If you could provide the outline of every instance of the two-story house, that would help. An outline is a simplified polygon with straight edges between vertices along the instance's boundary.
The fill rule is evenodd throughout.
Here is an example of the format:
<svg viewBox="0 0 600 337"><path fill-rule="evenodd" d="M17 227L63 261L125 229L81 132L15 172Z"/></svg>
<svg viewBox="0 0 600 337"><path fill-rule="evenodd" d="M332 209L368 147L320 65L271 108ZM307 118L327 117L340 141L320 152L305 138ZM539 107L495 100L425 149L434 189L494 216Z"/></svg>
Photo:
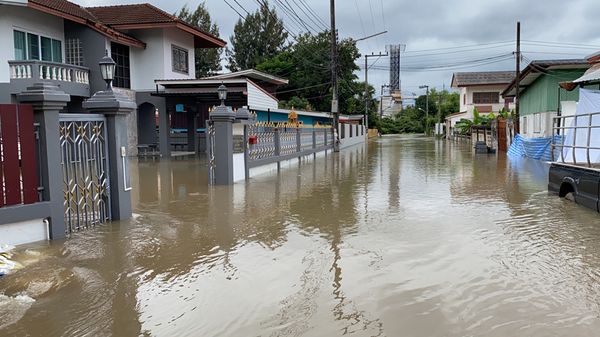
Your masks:
<svg viewBox="0 0 600 337"><path fill-rule="evenodd" d="M17 94L32 84L41 80L53 82L72 97L65 112L82 113L81 103L96 92L105 89L105 84L100 75L98 63L107 51L116 63L116 71L113 85L136 102L141 109L129 117L129 153L135 155L138 142L138 126L155 130L158 118L159 139L163 150L168 153L170 127L169 114L175 107L168 107L164 97L155 97L151 94L159 89L155 83L156 79L195 79L194 54L195 48L220 48L226 46L224 41L193 26L149 4L100 7L83 7L65 0L15 0L0 2L0 42L5 47L0 50L0 102L14 102Z"/></svg>
<svg viewBox="0 0 600 337"><path fill-rule="evenodd" d="M473 120L475 107L481 114L497 113L503 108L514 109L513 98L503 99L500 94L515 77L515 72L511 71L489 71L487 72L462 72L454 73L453 76L451 87L459 91L460 97L460 104L459 111L449 115L446 120L447 136L452 135L453 129L456 123L462 119L466 119Z"/></svg>
<svg viewBox="0 0 600 337"><path fill-rule="evenodd" d="M570 82L582 76L591 65L584 59L569 59L567 60L551 60L533 61L521 72L519 86L520 90L519 113L520 134L529 138L551 137L553 127L553 119L561 108L564 113L572 114L579 98L579 90L568 91L560 87L561 82ZM516 97L516 81L512 81L502 94L506 98Z"/></svg>

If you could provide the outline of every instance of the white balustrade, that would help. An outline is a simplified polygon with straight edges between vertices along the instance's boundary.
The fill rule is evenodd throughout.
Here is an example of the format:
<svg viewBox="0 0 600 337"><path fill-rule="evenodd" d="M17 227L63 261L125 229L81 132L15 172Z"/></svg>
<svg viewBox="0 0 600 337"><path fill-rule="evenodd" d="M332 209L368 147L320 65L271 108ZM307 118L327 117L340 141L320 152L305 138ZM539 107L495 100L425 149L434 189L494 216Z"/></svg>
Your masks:
<svg viewBox="0 0 600 337"><path fill-rule="evenodd" d="M12 64L14 65L10 65L10 73L11 79L28 79L32 78L32 76L31 65L27 64Z"/></svg>
<svg viewBox="0 0 600 337"><path fill-rule="evenodd" d="M37 69L39 76L39 79L79 83L89 85L89 74L88 70L73 67L66 64L60 64L48 63L41 61L19 61L9 65L10 79L32 79L34 74L33 70Z"/></svg>

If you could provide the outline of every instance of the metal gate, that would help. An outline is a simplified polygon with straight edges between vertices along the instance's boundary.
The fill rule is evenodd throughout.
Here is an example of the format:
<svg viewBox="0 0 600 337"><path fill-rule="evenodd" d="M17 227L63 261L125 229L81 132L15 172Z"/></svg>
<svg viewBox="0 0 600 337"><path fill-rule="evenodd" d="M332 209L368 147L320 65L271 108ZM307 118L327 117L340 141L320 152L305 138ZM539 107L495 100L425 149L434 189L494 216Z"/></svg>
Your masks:
<svg viewBox="0 0 600 337"><path fill-rule="evenodd" d="M215 160L215 128L214 123L211 119L206 121L207 130L206 135L207 147L208 167L208 171L209 185L214 185L215 181L215 167L216 169Z"/></svg>
<svg viewBox="0 0 600 337"><path fill-rule="evenodd" d="M110 204L108 163L106 133L106 120L103 115L87 114L60 114L60 123L61 165L63 174L64 212L67 234L94 226L109 220L111 215Z"/></svg>

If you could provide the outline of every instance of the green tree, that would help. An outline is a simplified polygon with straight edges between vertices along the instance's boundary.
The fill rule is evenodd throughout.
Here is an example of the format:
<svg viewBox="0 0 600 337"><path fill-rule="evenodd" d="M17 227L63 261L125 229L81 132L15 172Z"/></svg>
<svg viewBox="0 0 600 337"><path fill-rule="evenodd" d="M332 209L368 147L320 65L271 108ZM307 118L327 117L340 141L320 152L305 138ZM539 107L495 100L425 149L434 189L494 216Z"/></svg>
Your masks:
<svg viewBox="0 0 600 337"><path fill-rule="evenodd" d="M255 68L259 64L266 60L275 56L285 48L285 42L288 36L287 32L285 31L282 19L278 17L274 8L269 7L268 1L264 1L264 5L262 6L253 13L248 14L244 20L239 19L234 28L234 34L230 37L231 45L231 49L227 49L228 60L229 62L228 69L232 71L236 71Z"/></svg>
<svg viewBox="0 0 600 337"><path fill-rule="evenodd" d="M330 111L331 105L331 61L330 54L331 48L329 32L323 32L315 35L307 33L297 37L297 41L287 49L257 65L255 69L289 79L289 84L279 89L278 97L284 100L288 100L294 96L307 99L311 107L319 111ZM341 113L363 113L364 99L364 83L357 82L355 71L359 69L355 62L360 56L354 41L348 39L341 41L338 45L339 108ZM377 103L373 100L374 89L370 86L369 95L371 109L376 109Z"/></svg>
<svg viewBox="0 0 600 337"><path fill-rule="evenodd" d="M214 74L222 70L221 61L222 48L195 48L195 68L196 78L200 78ZM216 23L212 22L210 15L206 7L205 2L201 2L198 6L192 13L185 4L176 15L182 20L198 28L203 31L218 37L219 35L219 29Z"/></svg>

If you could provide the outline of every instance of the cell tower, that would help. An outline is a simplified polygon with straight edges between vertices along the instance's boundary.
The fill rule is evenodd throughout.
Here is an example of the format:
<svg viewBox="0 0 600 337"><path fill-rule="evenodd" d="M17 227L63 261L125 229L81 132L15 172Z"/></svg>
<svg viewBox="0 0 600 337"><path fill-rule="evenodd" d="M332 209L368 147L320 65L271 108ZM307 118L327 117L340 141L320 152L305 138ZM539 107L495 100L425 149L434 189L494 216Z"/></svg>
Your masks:
<svg viewBox="0 0 600 337"><path fill-rule="evenodd" d="M405 49L406 45L400 44L396 44L392 45L387 45L385 50L389 53L390 59L390 69L389 88L391 93L400 93L401 84L400 73L400 68L401 54Z"/></svg>

